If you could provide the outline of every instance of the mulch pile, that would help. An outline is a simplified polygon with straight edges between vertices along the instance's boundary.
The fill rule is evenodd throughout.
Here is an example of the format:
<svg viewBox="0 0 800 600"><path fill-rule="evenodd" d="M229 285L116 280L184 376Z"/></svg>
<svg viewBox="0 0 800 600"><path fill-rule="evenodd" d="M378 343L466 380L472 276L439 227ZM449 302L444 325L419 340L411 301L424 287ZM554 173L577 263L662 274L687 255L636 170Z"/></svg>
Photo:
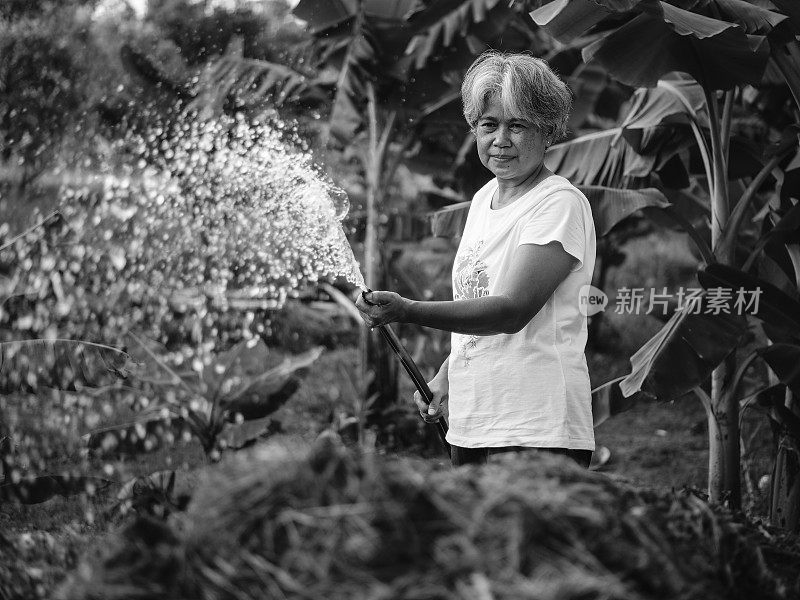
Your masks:
<svg viewBox="0 0 800 600"><path fill-rule="evenodd" d="M160 599L447 600L734 599L800 598L800 546L777 542L767 531L708 503L688 492L672 493L641 492L586 471L555 455L512 457L488 466L441 470L423 461L352 454L333 438L324 438L303 455L269 446L215 470L197 492L187 512L165 523L140 518L118 534L100 561L84 564L60 591L60 598L116 600L137 598Z"/></svg>

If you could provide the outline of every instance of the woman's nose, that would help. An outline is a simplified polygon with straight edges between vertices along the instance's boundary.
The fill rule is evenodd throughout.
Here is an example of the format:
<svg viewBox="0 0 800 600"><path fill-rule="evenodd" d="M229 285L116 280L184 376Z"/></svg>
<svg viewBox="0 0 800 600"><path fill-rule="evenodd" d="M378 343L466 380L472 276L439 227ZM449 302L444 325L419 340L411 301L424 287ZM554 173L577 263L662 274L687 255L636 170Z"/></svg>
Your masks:
<svg viewBox="0 0 800 600"><path fill-rule="evenodd" d="M507 128L503 126L499 126L495 131L495 135L493 141L493 145L498 146L504 147L510 145L509 133Z"/></svg>

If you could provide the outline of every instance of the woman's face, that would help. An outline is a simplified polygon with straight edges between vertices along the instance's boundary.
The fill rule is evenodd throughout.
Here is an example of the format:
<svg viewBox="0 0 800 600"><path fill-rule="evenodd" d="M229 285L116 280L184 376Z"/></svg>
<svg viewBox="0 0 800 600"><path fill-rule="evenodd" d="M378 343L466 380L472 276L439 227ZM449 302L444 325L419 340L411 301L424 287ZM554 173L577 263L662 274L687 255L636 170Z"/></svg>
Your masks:
<svg viewBox="0 0 800 600"><path fill-rule="evenodd" d="M504 115L500 101L495 94L490 100L484 112L478 120L475 131L480 162L491 171L497 178L511 183L518 184L525 180L538 169L542 162L546 148L546 139L542 132L529 121Z"/></svg>

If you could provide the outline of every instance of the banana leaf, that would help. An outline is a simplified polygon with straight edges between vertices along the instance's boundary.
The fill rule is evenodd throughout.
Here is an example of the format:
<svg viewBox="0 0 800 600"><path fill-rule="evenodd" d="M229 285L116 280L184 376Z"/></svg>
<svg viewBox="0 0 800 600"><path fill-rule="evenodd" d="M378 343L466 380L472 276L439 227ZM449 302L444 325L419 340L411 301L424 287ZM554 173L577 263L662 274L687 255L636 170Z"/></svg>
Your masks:
<svg viewBox="0 0 800 600"><path fill-rule="evenodd" d="M785 40L786 34L783 30L773 33L783 23L783 15L775 15L744 2L718 0L707 12L714 17L655 0L643 0L639 2L619 2L576 0L552 2L531 13L532 18L553 36L566 42L583 34L615 13L615 20L628 18L626 22L611 33L585 47L582 54L586 62L597 61L617 80L635 87L653 87L664 74L676 71L688 73L708 89L729 89L742 84L760 84L769 56L768 34ZM692 8L703 9L702 2Z"/></svg>
<svg viewBox="0 0 800 600"><path fill-rule="evenodd" d="M625 0L621 2L608 2L589 0L557 0L545 4L529 14L536 24L543 28L552 36L563 43L567 43L582 35L614 12L630 10L637 4L637 0Z"/></svg>
<svg viewBox="0 0 800 600"><path fill-rule="evenodd" d="M71 390L87 387L100 387L109 385L121 378L127 378L135 367L128 352L108 345L77 340L59 339L33 339L0 342L0 392L34 391L42 387Z"/></svg>
<svg viewBox="0 0 800 600"><path fill-rule="evenodd" d="M776 343L760 350L759 354L765 361L783 384L787 386L792 392L796 398L800 398L800 345L796 344Z"/></svg>
<svg viewBox="0 0 800 600"><path fill-rule="evenodd" d="M18 502L22 504L37 504L45 502L57 495L68 497L83 493L93 493L110 485L111 481L102 478L86 476L60 475L42 475L34 478L22 477L16 482L6 482L0 485L0 501Z"/></svg>
<svg viewBox="0 0 800 600"><path fill-rule="evenodd" d="M622 392L619 385L624 378L624 376L612 380L592 390L592 406L593 424L595 428L610 418L618 414L630 409L643 399L652 399L652 397L645 393L639 392L627 397Z"/></svg>
<svg viewBox="0 0 800 600"><path fill-rule="evenodd" d="M652 188L636 189L618 189L599 186L587 186L579 185L578 188L585 194L591 205L595 228L598 236L604 236L623 220L641 209L649 207L662 208L669 206L669 202L659 190ZM445 237L459 237L463 231L471 201L454 204L431 214L432 231L434 236Z"/></svg>
<svg viewBox="0 0 800 600"><path fill-rule="evenodd" d="M267 416L261 418L245 421L241 423L226 423L217 439L222 442L229 448L235 450L243 448L253 443L262 437L269 434L275 429L276 425L275 421L271 417Z"/></svg>
<svg viewBox="0 0 800 600"><path fill-rule="evenodd" d="M406 54L414 57L416 70L422 69L437 52L441 53L441 47L449 48L455 39L465 36L472 25L484 22L491 25L491 30L482 31L481 39L489 39L501 33L509 20L514 14L507 3L498 7L500 0L467 0L456 4L447 13L439 14L431 10L424 20L429 24L424 31L414 36L410 41L406 49ZM423 19L417 19L415 24L419 26Z"/></svg>
<svg viewBox="0 0 800 600"><path fill-rule="evenodd" d="M229 391L224 391L220 398L220 406L232 414L239 413L247 420L261 418L277 410L296 390L299 384L293 376L298 370L307 368L313 364L321 354L323 349L318 347L298 355L288 357L275 367L257 375L245 374L235 377L236 385Z"/></svg>
<svg viewBox="0 0 800 600"><path fill-rule="evenodd" d="M731 290L734 295L739 288L758 294L758 303L757 310L751 314L764 323L764 330L773 341L800 341L800 303L772 284L732 267L719 264L712 264L705 267L698 272L698 279L705 289L720 287Z"/></svg>
<svg viewBox="0 0 800 600"><path fill-rule="evenodd" d="M619 384L623 394L627 397L641 391L652 395L662 402L677 399L705 381L717 365L741 343L747 331L746 317L734 314L707 314L706 292L702 292L698 297L697 313L685 307L677 311L656 335L645 343L631 358L632 370Z"/></svg>
<svg viewBox="0 0 800 600"><path fill-rule="evenodd" d="M794 411L787 407L785 403L786 393L786 386L783 384L779 384L760 390L755 395L755 405L763 410L772 420L796 438L800 440L800 417ZM800 377L800 372L795 375Z"/></svg>
<svg viewBox="0 0 800 600"><path fill-rule="evenodd" d="M117 457L121 455L137 455L156 451L163 447L168 439L179 440L189 436L191 431L187 421L177 415L179 409L173 408L173 414L161 416L162 408L156 406L156 410L149 410L137 415L133 415L124 410L119 409L113 420L106 423L101 427L93 429L82 435L85 445L98 456L107 457Z"/></svg>
<svg viewBox="0 0 800 600"><path fill-rule="evenodd" d="M733 23L703 16L665 3L652 3L654 11L640 14L608 36L583 48L583 58L588 62L594 59L619 81L635 87L652 87L666 74L675 71L687 72L697 81L709 89L731 89L737 85L748 84L756 85L760 83L769 57L769 48L765 36L745 34L742 28Z"/></svg>

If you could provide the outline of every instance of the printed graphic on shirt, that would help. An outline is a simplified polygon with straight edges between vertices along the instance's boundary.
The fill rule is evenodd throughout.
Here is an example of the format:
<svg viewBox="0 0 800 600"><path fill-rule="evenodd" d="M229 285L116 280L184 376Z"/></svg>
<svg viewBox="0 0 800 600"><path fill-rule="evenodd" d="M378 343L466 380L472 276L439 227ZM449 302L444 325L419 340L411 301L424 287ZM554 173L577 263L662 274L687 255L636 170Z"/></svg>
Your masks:
<svg viewBox="0 0 800 600"><path fill-rule="evenodd" d="M455 300L471 299L489 295L489 277L486 263L480 258L485 243L481 240L476 245L468 247L464 252L458 254L455 259L453 296ZM458 351L458 355L463 357L468 365L469 361L468 351L477 345L480 336L472 335L463 335L464 340Z"/></svg>

